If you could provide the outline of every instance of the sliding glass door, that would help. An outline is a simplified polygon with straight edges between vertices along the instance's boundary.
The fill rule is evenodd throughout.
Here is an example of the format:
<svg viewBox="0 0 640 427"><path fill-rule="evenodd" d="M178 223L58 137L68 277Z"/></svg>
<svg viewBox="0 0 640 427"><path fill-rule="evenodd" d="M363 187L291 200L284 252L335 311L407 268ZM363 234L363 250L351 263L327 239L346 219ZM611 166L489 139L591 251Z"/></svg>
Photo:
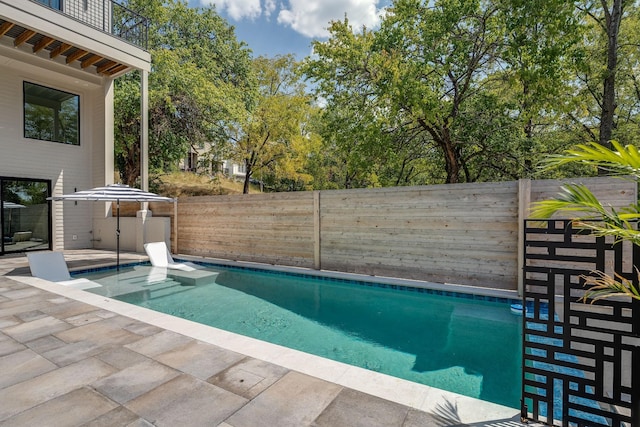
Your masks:
<svg viewBox="0 0 640 427"><path fill-rule="evenodd" d="M50 249L51 233L51 203L45 199L51 194L51 182L47 180L41 180L17 178L6 178L0 177L0 203L2 207L0 218L2 233L2 243L0 247L0 254L38 250L45 250Z"/></svg>

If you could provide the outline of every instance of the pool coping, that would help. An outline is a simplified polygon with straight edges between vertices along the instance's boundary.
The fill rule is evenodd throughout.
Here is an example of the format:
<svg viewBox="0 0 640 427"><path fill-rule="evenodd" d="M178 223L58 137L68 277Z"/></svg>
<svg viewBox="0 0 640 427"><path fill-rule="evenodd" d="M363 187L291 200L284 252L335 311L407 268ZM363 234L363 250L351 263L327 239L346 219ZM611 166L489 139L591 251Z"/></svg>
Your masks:
<svg viewBox="0 0 640 427"><path fill-rule="evenodd" d="M509 419L518 420L519 410L428 386L415 383L350 365L226 331L91 293L67 287L33 277L23 276L8 276L13 280L82 302L214 345L257 359L265 361L346 387L420 410L436 414L444 408L455 408L459 420L463 423L470 424ZM424 286L439 285L442 290L459 291L461 285L434 284L427 282L343 273L312 270L296 267L286 267L208 258L180 256L180 258L198 261L263 269L282 270L303 274L324 275L351 280L378 281L382 280L404 286ZM491 296L504 298L507 291L494 290ZM468 286L463 288L469 290Z"/></svg>

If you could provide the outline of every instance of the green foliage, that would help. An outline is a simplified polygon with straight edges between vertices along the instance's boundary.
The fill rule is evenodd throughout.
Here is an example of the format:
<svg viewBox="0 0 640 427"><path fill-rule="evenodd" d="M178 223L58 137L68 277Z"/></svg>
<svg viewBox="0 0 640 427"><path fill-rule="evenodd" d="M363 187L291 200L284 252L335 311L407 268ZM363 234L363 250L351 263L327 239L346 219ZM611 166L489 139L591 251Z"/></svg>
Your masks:
<svg viewBox="0 0 640 427"><path fill-rule="evenodd" d="M612 146L615 151L611 150L596 143L582 144L572 149L566 150L564 154L550 156L544 161L543 165L547 167L559 166L570 163L581 163L596 167L605 170L608 175L628 176L640 177L640 153L637 147L633 145L624 146L616 141L611 141Z"/></svg>
<svg viewBox="0 0 640 427"><path fill-rule="evenodd" d="M556 168L540 170L535 166L547 155L557 153L576 144L597 140L603 115L602 88L606 73L607 54L595 14L606 2L568 2L560 0L470 0L446 1L395 0L384 16L379 29L353 29L347 19L330 23L328 41L314 43L315 55L306 61L304 71L315 84L318 95L326 104L322 134L328 155L326 174L334 176L333 184L339 187L375 185L367 177L375 176L381 185L474 181L589 175L597 174L597 168L581 164L564 164ZM640 130L638 51L639 18L637 1L623 1L625 9L620 30L614 135L626 143L634 141ZM394 178L393 170L402 171Z"/></svg>
<svg viewBox="0 0 640 427"><path fill-rule="evenodd" d="M225 136L229 127L246 116L246 110L252 106L255 93L255 84L251 69L250 52L243 43L236 40L233 28L211 8L191 8L184 2L176 0L130 0L127 6L150 18L149 47L152 59L152 70L149 76L149 148L150 168L156 170L170 170L188 151L190 146L196 146L204 142L214 142L221 145L228 143ZM116 81L115 99L116 117L116 150L117 162L124 182L131 184L139 174L139 88L135 87L139 80L137 74L133 73Z"/></svg>
<svg viewBox="0 0 640 427"><path fill-rule="evenodd" d="M623 7L615 52L615 97L612 136L626 146L640 138L640 49L640 17L637 0L576 1L550 0L393 0L377 29L353 28L348 18L329 23L330 38L314 44L314 55L306 59L300 68L288 57L251 59L251 51L235 38L233 28L211 8L190 8L184 0L127 0L127 6L150 18L149 46L154 64L149 79L151 168L160 171L171 170L190 148L206 143L214 144L207 161L232 158L246 165L248 182L253 177L275 190L345 188L583 176L601 174L606 165L575 161L549 163L543 159L574 146L599 140L605 114L603 85L610 74L609 61L607 15L617 3ZM137 73L131 73L116 80L116 160L124 181L130 183L138 177L139 90ZM314 107L300 76L312 80L317 102ZM545 169L536 168L539 162L550 165Z"/></svg>
<svg viewBox="0 0 640 427"><path fill-rule="evenodd" d="M619 212L611 207L605 207L586 186L577 184L563 185L562 191L556 198L539 202L533 204L531 217L536 218L548 218L559 212L574 216L573 222L575 226L589 229L597 236L609 236L614 238L615 243L628 241L636 245L640 245L640 234L633 225L640 217L640 203L635 203ZM613 151L596 143L581 145L562 154L551 156L546 163L548 167L569 163L584 163L603 168L615 175L624 176L636 182L640 182L640 154L635 146L623 146L616 141L612 141ZM592 285L585 294L584 300L605 298L621 294L640 299L640 294L630 281L610 276L597 270L594 275L585 277L587 285Z"/></svg>
<svg viewBox="0 0 640 427"><path fill-rule="evenodd" d="M379 30L354 33L347 19L331 23L329 41L314 43L316 57L308 59L305 66L306 75L316 82L318 94L327 101L323 137L330 148L335 149L347 175L367 175L388 176L391 168L412 173L383 181L383 185L511 179L535 175L534 163L545 151L539 149L546 136L539 129L552 129L552 124L538 125L549 117L558 117L565 110L558 98L564 94L565 86L558 84L568 80L568 50L577 40L572 5L560 1L526 2L517 0L475 1L471 0L423 2L415 0L395 0L383 19Z"/></svg>
<svg viewBox="0 0 640 427"><path fill-rule="evenodd" d="M115 87L114 92L114 117L115 161L121 177L124 183L133 186L139 174L139 145L140 123L140 92L139 77L137 73L131 73L118 79L114 83Z"/></svg>
<svg viewBox="0 0 640 427"><path fill-rule="evenodd" d="M310 178L296 167L296 160L300 160L298 153L309 135L305 130L304 124L312 113L309 96L305 92L305 88L297 71L297 66L292 55L271 58L259 57L253 61L253 70L255 74L258 88L254 106L245 117L234 122L225 136L233 143L230 149L231 158L243 163L245 167L245 179L244 192L248 193L250 181L254 175L260 175L263 181L269 180L273 187L278 187L281 180L288 189L304 189Z"/></svg>

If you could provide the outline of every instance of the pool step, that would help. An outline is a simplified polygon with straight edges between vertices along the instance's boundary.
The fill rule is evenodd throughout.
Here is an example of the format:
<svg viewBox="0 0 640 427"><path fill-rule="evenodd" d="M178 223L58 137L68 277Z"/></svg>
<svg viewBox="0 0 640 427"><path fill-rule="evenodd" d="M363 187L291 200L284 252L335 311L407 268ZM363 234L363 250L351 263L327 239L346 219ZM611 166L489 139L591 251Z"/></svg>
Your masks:
<svg viewBox="0 0 640 427"><path fill-rule="evenodd" d="M191 286L186 286L175 280L171 279L168 279L160 283L156 283L145 286L149 291L149 295L147 299L155 299L160 298L178 293L188 291L194 288Z"/></svg>
<svg viewBox="0 0 640 427"><path fill-rule="evenodd" d="M181 283L175 280L168 278L164 279L164 280L156 282L147 282L146 284L142 285L151 292L159 291L168 288L174 287L181 286Z"/></svg>
<svg viewBox="0 0 640 427"><path fill-rule="evenodd" d="M189 285L193 286L205 284L212 283L214 282L219 273L217 272L202 269L187 271L177 270L171 269L167 271L167 275L173 279L176 280L185 285Z"/></svg>
<svg viewBox="0 0 640 427"><path fill-rule="evenodd" d="M132 275L136 281L131 283L141 284L145 286L152 284L162 283L172 279L184 285L189 285L193 286L212 283L214 282L219 273L217 271L213 271L206 269L200 269L185 271L186 270L164 268L160 267L140 266L135 266Z"/></svg>

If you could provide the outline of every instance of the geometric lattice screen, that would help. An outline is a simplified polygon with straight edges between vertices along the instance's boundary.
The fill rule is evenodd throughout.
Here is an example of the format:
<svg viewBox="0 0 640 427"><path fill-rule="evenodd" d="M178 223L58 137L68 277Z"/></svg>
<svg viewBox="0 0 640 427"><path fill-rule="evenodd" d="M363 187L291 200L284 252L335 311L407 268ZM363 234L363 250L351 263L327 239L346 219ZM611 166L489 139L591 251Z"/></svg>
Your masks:
<svg viewBox="0 0 640 427"><path fill-rule="evenodd" d="M523 302L523 347L522 418L559 426L640 426L640 302L626 298L604 299L591 304L578 301L585 292L583 276L597 270L610 274L615 273L639 283L633 265L640 266L640 252L637 246L626 243L613 244L613 239L593 236L583 229L574 229L569 220L526 220L525 225L525 259L524 266L525 286Z"/></svg>

